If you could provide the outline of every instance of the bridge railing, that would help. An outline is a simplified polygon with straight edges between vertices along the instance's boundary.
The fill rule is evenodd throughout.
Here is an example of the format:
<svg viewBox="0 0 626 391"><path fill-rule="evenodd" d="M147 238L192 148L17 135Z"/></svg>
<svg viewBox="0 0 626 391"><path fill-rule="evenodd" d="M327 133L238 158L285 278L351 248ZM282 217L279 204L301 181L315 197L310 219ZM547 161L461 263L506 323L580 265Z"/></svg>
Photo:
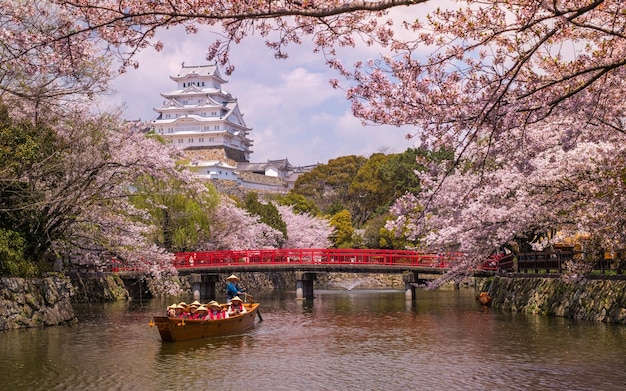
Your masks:
<svg viewBox="0 0 626 391"><path fill-rule="evenodd" d="M269 265L325 264L334 265L350 264L361 265L405 266L447 269L459 263L464 254L450 252L430 253L405 250L357 249L266 249L264 250L231 250L176 253L173 266L178 269L224 266L242 266L258 264ZM490 256L476 268L479 270L511 272L528 274L539 273L562 272L564 262L573 258L578 252L563 250L552 252L536 252L511 255L499 254ZM603 259L594 264L594 270L598 270L603 274L608 271L616 272L620 275L626 268L626 260ZM116 272L129 271L142 272L138 269L122 266L121 262L112 262L111 271Z"/></svg>
<svg viewBox="0 0 626 391"><path fill-rule="evenodd" d="M426 253L404 250L356 249L270 249L266 250L235 250L177 253L175 258L174 265L177 269L204 267L255 264L365 264L390 265L400 265L445 268L453 266L461 257L462 253Z"/></svg>

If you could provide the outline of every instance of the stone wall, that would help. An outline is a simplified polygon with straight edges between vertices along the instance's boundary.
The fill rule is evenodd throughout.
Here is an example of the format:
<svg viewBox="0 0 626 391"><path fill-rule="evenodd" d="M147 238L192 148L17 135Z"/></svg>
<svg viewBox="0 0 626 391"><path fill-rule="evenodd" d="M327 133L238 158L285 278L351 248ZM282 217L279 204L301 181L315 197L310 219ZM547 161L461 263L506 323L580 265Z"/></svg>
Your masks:
<svg viewBox="0 0 626 391"><path fill-rule="evenodd" d="M494 277L485 288L492 298L491 307L507 311L534 313L538 314L604 322L626 324L626 281L620 280L587 280L575 283L567 282L557 278L526 278Z"/></svg>
<svg viewBox="0 0 626 391"><path fill-rule="evenodd" d="M95 276L81 275L77 273L70 275L72 284L75 292L72 299L73 302L104 302L122 300L127 300L129 297L129 293L122 280L118 275L110 274L99 276Z"/></svg>
<svg viewBox="0 0 626 391"><path fill-rule="evenodd" d="M0 331L11 329L39 327L55 325L75 321L75 317L71 302L74 289L68 278L58 276L52 276L44 278L27 279L12 277L0 277Z"/></svg>

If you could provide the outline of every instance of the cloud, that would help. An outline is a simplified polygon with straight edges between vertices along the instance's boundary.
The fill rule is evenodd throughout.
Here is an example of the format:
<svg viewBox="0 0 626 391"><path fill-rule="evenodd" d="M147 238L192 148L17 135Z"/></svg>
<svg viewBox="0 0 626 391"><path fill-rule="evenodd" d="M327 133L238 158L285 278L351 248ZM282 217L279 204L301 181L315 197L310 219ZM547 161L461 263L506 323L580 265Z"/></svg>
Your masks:
<svg viewBox="0 0 626 391"><path fill-rule="evenodd" d="M254 141L251 161L256 162L286 158L294 165L306 165L316 163L325 163L330 159L347 155L357 155L368 156L376 152L401 152L414 145L403 137L413 129L390 126L362 126L359 120L352 116L350 105L343 92L332 88L328 81L339 76L326 66L324 56L313 52L312 44L294 45L288 48L289 58L285 60L276 60L271 50L265 46L263 38L253 35L231 49L231 59L236 68L223 88L237 98L247 125L253 129L250 136ZM103 103L107 108L125 103L125 115L127 119L153 120L157 115L153 108L161 106L163 99L159 94L175 88L175 83L168 77L178 73L183 62L189 65L205 64L206 49L214 38L208 29L203 27L197 35L187 35L180 27L158 32L157 39L164 43L164 48L160 53L148 48L137 56L140 65L138 69L130 69L115 80L113 86L116 92L105 99ZM377 49L359 47L352 49L341 49L342 60L347 64L379 55Z"/></svg>

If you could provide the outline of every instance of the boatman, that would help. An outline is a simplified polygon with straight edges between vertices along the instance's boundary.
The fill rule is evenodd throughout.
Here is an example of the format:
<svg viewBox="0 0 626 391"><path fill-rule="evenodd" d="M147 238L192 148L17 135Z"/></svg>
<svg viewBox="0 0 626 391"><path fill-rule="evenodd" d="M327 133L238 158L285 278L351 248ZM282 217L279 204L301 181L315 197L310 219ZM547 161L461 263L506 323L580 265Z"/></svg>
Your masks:
<svg viewBox="0 0 626 391"><path fill-rule="evenodd" d="M236 275L232 274L227 279L228 282L226 288L227 304L230 304L231 300L236 296L243 294L246 291L238 286L238 284L239 279Z"/></svg>

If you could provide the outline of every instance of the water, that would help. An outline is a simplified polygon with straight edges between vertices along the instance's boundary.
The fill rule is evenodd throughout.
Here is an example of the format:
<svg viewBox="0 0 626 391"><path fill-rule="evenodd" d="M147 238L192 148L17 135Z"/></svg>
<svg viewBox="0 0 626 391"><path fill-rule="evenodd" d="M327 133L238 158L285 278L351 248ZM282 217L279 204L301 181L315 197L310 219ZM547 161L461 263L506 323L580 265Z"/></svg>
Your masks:
<svg viewBox="0 0 626 391"><path fill-rule="evenodd" d="M613 390L626 389L626 326L613 325L523 314L505 313L478 306L472 290L419 292L416 307L406 304L402 290L347 290L316 290L313 302L295 300L295 292L270 292L254 296L262 302L261 311L264 321L242 335L179 343L161 343L156 329L147 326L151 315L160 315L172 299L80 306L77 310L79 325L0 333L0 368L2 389L11 390L217 390Z"/></svg>

